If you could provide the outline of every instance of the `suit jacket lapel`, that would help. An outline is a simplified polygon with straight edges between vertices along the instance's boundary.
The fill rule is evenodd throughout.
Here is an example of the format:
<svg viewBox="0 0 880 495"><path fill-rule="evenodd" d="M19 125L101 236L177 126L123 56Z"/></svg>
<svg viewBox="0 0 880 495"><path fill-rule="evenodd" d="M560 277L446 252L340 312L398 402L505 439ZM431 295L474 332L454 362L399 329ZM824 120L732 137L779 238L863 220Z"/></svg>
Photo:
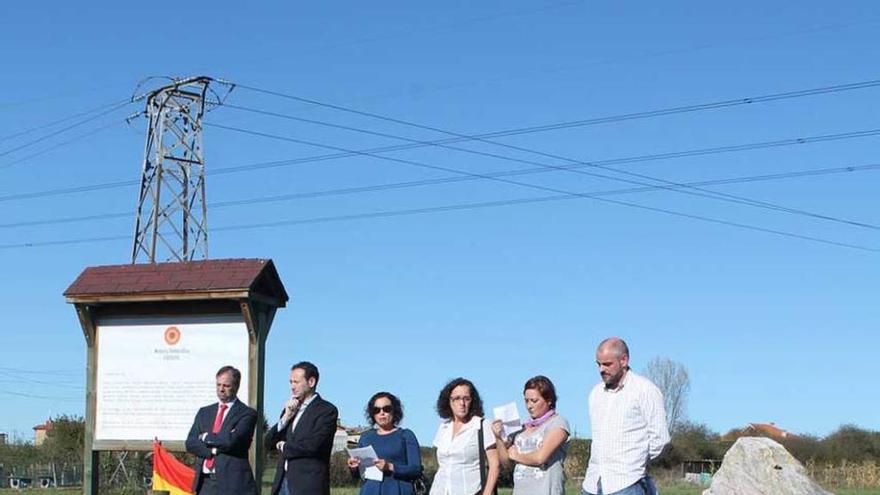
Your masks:
<svg viewBox="0 0 880 495"><path fill-rule="evenodd" d="M244 413L244 409L237 399L231 408L226 412L226 416L223 421L222 428L228 428L239 414Z"/></svg>
<svg viewBox="0 0 880 495"><path fill-rule="evenodd" d="M204 418L206 422L205 427L205 432L212 432L213 424L215 420L219 405L218 403L214 403L208 408L207 413L205 418Z"/></svg>

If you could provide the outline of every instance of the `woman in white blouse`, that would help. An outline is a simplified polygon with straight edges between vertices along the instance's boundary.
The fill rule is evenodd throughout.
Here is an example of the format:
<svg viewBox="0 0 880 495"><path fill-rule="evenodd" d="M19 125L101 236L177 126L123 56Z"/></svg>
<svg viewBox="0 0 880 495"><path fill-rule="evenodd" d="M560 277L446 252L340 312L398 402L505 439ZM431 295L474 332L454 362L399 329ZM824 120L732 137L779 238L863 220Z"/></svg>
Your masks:
<svg viewBox="0 0 880 495"><path fill-rule="evenodd" d="M477 390L471 381L463 378L456 378L448 383L440 392L436 406L439 416L443 419L434 438L433 444L436 448L439 467L431 485L430 495L493 495L498 478L500 466L491 424L483 422L483 405ZM486 471L481 471L481 464L486 464ZM481 443L485 453L479 452Z"/></svg>

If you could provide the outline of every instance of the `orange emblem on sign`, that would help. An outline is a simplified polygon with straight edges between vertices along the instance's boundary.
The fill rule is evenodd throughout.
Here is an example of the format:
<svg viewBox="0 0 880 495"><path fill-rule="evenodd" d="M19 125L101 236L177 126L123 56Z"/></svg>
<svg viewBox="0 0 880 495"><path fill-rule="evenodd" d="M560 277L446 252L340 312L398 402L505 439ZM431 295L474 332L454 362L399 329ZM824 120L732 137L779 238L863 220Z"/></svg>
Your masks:
<svg viewBox="0 0 880 495"><path fill-rule="evenodd" d="M164 334L164 339L168 345L176 345L179 341L181 336L181 332L178 328L174 326L169 326L166 330Z"/></svg>

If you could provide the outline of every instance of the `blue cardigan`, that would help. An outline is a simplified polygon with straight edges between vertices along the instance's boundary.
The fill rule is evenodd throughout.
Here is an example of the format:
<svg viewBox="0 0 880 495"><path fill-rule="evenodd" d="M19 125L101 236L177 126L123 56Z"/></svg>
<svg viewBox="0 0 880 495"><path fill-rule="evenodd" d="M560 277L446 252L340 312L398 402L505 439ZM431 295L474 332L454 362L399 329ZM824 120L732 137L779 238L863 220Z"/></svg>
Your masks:
<svg viewBox="0 0 880 495"><path fill-rule="evenodd" d="M378 457L392 463L394 467L394 473L390 475L386 472L382 481L366 480L360 490L360 495L413 495L412 481L418 478L422 473L421 457L418 442L414 434L408 429L399 428L392 433L385 435L380 435L374 430L363 433L358 443L359 448L371 445L376 452Z"/></svg>

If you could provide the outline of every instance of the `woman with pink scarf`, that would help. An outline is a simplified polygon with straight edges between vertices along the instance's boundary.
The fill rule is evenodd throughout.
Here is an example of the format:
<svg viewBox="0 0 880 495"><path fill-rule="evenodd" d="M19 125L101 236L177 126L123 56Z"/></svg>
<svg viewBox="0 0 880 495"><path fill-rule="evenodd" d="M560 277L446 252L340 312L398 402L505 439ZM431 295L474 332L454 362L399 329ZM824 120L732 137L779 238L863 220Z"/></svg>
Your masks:
<svg viewBox="0 0 880 495"><path fill-rule="evenodd" d="M555 388L549 378L539 375L528 380L524 386L524 402L531 418L523 424L523 429L507 438L502 438L502 422L497 420L492 425L500 460L505 465L516 463L513 473L514 487L513 495L564 495L564 463L568 448L569 432L570 428L567 420L556 412L557 398Z"/></svg>

